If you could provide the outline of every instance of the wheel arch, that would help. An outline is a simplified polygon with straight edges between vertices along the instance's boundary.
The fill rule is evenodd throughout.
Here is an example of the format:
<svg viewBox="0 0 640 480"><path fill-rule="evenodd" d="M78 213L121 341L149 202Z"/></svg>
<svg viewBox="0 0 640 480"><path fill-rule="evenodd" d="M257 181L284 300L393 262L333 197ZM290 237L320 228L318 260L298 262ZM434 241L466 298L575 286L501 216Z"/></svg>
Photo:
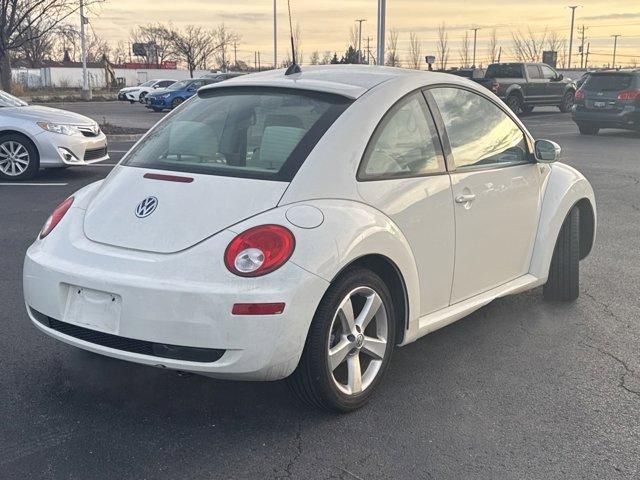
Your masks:
<svg viewBox="0 0 640 480"><path fill-rule="evenodd" d="M17 130L12 128L13 129L0 129L0 136L8 134L17 135L23 138L32 146L36 153L36 161L39 167L40 157L40 152L35 141L32 139L31 135L24 131Z"/></svg>

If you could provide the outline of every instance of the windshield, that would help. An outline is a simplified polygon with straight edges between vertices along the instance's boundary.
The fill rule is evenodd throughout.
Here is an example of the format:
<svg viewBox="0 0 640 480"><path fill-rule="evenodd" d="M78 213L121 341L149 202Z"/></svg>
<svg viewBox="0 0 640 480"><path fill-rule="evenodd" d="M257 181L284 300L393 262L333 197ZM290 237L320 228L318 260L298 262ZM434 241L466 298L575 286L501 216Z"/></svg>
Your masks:
<svg viewBox="0 0 640 480"><path fill-rule="evenodd" d="M208 174L215 175L290 181L308 154L325 132L352 101L339 95L278 88L229 87L202 92L161 121L150 132L127 156L122 164L130 166Z"/></svg>
<svg viewBox="0 0 640 480"><path fill-rule="evenodd" d="M491 64L487 69L485 76L487 78L523 78L523 73L522 64Z"/></svg>
<svg viewBox="0 0 640 480"><path fill-rule="evenodd" d="M167 87L167 90L181 90L187 87L191 82L191 80L182 80L184 81L179 81Z"/></svg>
<svg viewBox="0 0 640 480"><path fill-rule="evenodd" d="M633 76L629 74L624 74L611 73L607 74L593 74L589 76L585 82L583 89L593 91L618 91L630 88L633 80Z"/></svg>
<svg viewBox="0 0 640 480"><path fill-rule="evenodd" d="M151 86L156 82L155 80L151 80L143 83L138 86L140 87L144 87Z"/></svg>
<svg viewBox="0 0 640 480"><path fill-rule="evenodd" d="M21 107L29 105L22 100L9 94L5 92L0 90L0 107Z"/></svg>

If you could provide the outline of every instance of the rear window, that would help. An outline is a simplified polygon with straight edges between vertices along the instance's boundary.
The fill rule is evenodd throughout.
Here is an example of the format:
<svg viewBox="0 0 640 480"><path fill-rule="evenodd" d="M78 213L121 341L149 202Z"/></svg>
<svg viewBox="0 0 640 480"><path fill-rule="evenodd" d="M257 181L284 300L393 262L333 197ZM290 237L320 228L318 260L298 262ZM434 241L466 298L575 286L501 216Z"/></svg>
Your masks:
<svg viewBox="0 0 640 480"><path fill-rule="evenodd" d="M586 80L583 87L585 90L604 91L618 91L631 88L634 79L633 75L627 74L612 73L610 74L591 74Z"/></svg>
<svg viewBox="0 0 640 480"><path fill-rule="evenodd" d="M522 64L491 64L487 69L485 76L487 78L524 78Z"/></svg>
<svg viewBox="0 0 640 480"><path fill-rule="evenodd" d="M280 88L269 88L229 87L202 92L173 112L153 128L145 138L127 156L123 163L129 166L215 175L290 181L311 150L330 126L352 101L339 95Z"/></svg>

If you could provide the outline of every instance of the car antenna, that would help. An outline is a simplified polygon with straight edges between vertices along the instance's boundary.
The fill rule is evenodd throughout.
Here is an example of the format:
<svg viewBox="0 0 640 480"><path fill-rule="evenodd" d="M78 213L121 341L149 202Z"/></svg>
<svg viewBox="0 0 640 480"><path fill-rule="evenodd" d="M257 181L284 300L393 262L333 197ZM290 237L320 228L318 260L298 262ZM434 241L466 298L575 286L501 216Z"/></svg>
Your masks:
<svg viewBox="0 0 640 480"><path fill-rule="evenodd" d="M300 73L301 69L296 60L296 54L295 49L293 32L292 25L291 13L290 4L290 0L287 0L288 6L288 10L290 29L290 36L292 55L292 63L287 69L284 76Z"/></svg>

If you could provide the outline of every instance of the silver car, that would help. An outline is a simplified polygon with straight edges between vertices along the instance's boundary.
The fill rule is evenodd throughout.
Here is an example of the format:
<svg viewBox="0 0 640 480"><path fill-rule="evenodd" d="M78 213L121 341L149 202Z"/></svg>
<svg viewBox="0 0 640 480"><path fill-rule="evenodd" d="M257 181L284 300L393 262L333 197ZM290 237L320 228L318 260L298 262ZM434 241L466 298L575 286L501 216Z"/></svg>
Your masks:
<svg viewBox="0 0 640 480"><path fill-rule="evenodd" d="M108 159L106 137L94 120L72 112L41 106L30 106L25 102L0 90L0 180L22 180L32 178L40 168L58 168L76 165L84 165Z"/></svg>

